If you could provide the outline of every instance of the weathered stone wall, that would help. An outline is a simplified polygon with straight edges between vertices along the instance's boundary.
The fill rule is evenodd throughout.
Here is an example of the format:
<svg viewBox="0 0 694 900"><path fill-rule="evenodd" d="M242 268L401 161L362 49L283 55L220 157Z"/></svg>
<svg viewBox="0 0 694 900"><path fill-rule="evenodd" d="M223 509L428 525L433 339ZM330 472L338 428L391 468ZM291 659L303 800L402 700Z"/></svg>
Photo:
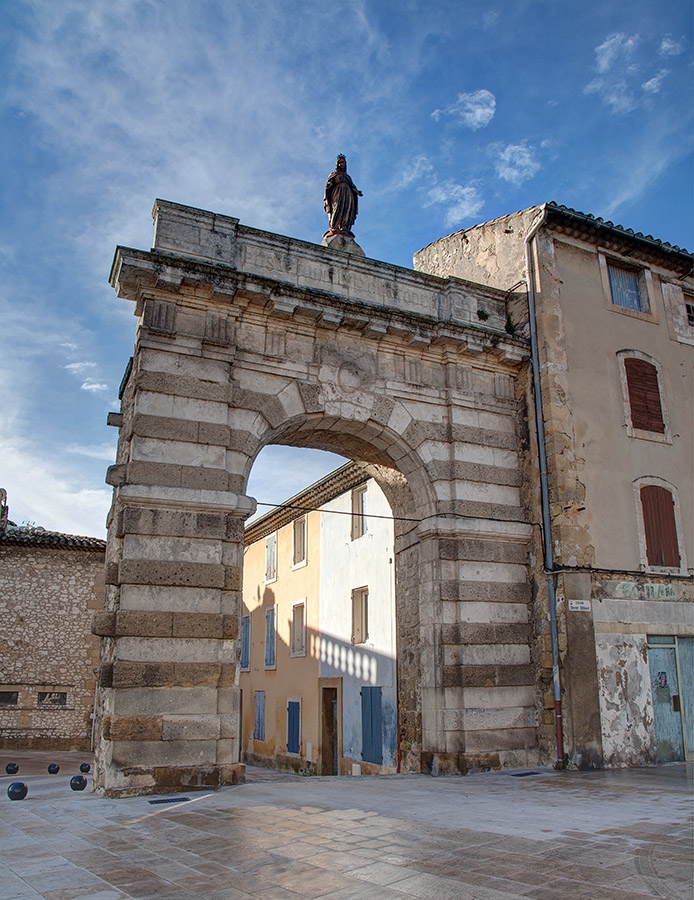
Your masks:
<svg viewBox="0 0 694 900"><path fill-rule="evenodd" d="M111 277L120 295L134 301L139 331L132 368L123 395L117 463L107 479L115 488L109 533L107 605L97 628L102 637L101 726L96 783L105 791L167 790L231 778L237 763L237 640L243 521L255 504L243 494L254 459L265 444L279 443L333 450L365 464L385 492L395 515L407 519L396 524L396 579L402 760L406 770L456 771L536 760L535 685L529 642L527 547L531 532L520 498L517 378L527 359L527 342L507 333L504 294L453 279L440 279L239 226L236 220L157 202L155 248L148 252L119 248ZM199 621L183 610L205 608ZM191 690L204 692L191 704Z"/></svg>
<svg viewBox="0 0 694 900"><path fill-rule="evenodd" d="M30 544L16 545L2 541L0 545L0 691L18 693L18 706L0 704L0 748L89 750L99 641L91 634L91 613L102 605L104 552ZM65 705L39 704L38 693L66 693Z"/></svg>

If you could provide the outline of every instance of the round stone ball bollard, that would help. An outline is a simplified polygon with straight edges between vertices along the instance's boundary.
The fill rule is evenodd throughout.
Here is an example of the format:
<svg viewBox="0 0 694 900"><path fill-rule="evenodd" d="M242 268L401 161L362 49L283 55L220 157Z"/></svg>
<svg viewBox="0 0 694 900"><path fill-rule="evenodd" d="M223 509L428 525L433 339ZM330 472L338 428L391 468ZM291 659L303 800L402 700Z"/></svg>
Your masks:
<svg viewBox="0 0 694 900"><path fill-rule="evenodd" d="M18 764L11 762L6 765L5 770L7 774L12 775L16 774L19 770Z"/></svg>
<svg viewBox="0 0 694 900"><path fill-rule="evenodd" d="M22 800L26 798L28 791L27 784L22 782L12 782L7 789L7 794L10 800L14 801L18 800Z"/></svg>
<svg viewBox="0 0 694 900"><path fill-rule="evenodd" d="M60 770L60 766L59 765L55 763L51 763L48 767L48 773L51 774L58 774Z"/></svg>
<svg viewBox="0 0 694 900"><path fill-rule="evenodd" d="M80 765L80 772L84 774L86 774L90 772L91 765L85 762Z"/></svg>
<svg viewBox="0 0 694 900"><path fill-rule="evenodd" d="M84 775L80 774L72 777L70 781L70 786L71 790L76 791L82 791L86 788L87 784L87 780Z"/></svg>

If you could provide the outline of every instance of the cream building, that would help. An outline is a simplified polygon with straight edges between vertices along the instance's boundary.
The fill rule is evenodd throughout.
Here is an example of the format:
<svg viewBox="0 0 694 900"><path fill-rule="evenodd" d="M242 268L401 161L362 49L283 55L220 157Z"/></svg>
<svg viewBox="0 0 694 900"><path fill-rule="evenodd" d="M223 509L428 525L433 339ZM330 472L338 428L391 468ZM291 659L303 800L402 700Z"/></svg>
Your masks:
<svg viewBox="0 0 694 900"><path fill-rule="evenodd" d="M694 757L694 628L692 575L694 563L694 416L692 367L694 340L694 287L691 255L680 248L549 202L442 238L415 254L415 269L440 276L455 276L507 291L509 332L531 337L542 432L531 427L524 483L536 528L534 581L543 613L554 592L557 621L555 652L563 713L566 754L580 767L639 764ZM552 681L552 649L546 644L542 662L545 683ZM545 502L537 462L541 450L547 454ZM552 698L545 695L545 726L554 720ZM533 390L526 392L530 422L533 418Z"/></svg>
<svg viewBox="0 0 694 900"><path fill-rule="evenodd" d="M241 747L243 761L322 774L374 773L397 770L397 686L396 679L393 523L391 510L380 488L358 465L348 463L246 528L240 677L242 714Z"/></svg>

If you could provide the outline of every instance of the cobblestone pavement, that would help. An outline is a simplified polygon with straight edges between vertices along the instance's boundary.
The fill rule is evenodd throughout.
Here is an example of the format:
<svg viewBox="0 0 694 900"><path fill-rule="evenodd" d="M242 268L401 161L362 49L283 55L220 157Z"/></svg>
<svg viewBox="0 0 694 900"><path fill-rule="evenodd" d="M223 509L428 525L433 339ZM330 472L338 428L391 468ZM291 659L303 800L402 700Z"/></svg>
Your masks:
<svg viewBox="0 0 694 900"><path fill-rule="evenodd" d="M344 778L284 776L250 768L248 784L215 791L108 801L90 792L72 793L68 782L86 756L78 754L1 754L0 773L13 757L20 765L19 775L2 777L0 801L0 899L5 900L126 900L298 900L303 897L330 900L573 900L580 897L596 900L692 900L692 765L681 764L655 768L585 773L560 773L545 769L435 779L425 776ZM24 801L9 801L6 790L10 781L25 780L30 791ZM49 760L61 764L59 775L45 774ZM176 801L152 804L153 799Z"/></svg>

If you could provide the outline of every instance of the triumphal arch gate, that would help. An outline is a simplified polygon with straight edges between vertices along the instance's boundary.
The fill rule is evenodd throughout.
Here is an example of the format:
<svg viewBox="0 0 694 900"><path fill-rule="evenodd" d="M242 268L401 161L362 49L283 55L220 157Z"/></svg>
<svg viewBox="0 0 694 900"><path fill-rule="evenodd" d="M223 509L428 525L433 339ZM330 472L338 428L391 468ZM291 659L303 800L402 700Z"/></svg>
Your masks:
<svg viewBox="0 0 694 900"><path fill-rule="evenodd" d="M399 751L402 772L451 772L536 762L538 710L527 565L531 531L521 494L521 428L527 345L508 331L504 294L453 278L443 279L321 246L245 227L237 219L157 200L152 250L117 248L110 281L120 297L134 304L137 330L134 354L121 386L121 411L109 417L119 429L117 460L106 478L114 490L109 522L105 603L93 626L103 639L97 724L96 787L109 794L187 789L240 781L238 677L244 522L256 507L245 489L256 454L269 443L331 450L361 463L385 491L395 516Z"/></svg>

